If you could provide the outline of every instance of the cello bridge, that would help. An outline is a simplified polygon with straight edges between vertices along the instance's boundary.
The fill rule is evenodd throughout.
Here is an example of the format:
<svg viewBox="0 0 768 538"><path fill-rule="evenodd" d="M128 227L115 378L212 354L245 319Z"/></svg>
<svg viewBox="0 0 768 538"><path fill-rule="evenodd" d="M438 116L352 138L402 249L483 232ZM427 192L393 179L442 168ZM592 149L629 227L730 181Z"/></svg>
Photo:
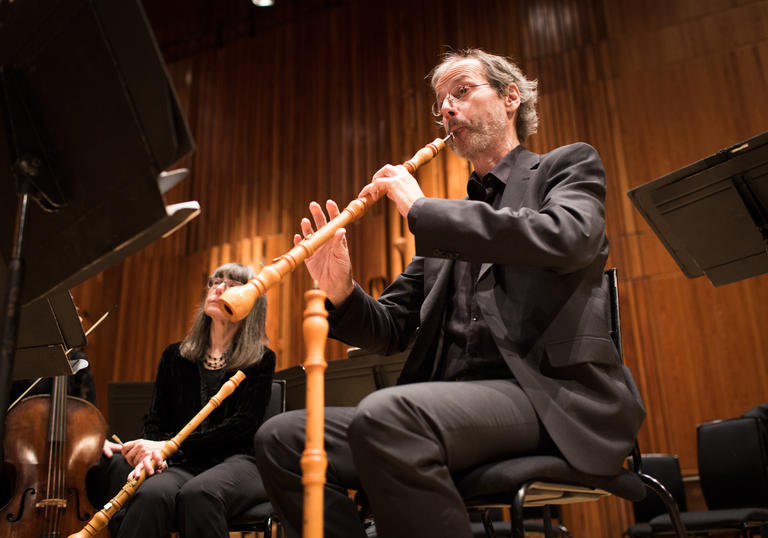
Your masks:
<svg viewBox="0 0 768 538"><path fill-rule="evenodd" d="M67 508L67 503L66 499L44 499L46 500L38 501L35 505L36 508L45 508L49 507L60 508Z"/></svg>

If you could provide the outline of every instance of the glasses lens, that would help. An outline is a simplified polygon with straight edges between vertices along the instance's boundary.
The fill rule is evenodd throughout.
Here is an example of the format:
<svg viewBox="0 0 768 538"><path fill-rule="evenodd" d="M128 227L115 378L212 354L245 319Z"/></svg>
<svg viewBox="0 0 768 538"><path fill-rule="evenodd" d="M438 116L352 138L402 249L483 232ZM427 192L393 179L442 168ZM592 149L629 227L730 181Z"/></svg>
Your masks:
<svg viewBox="0 0 768 538"><path fill-rule="evenodd" d="M466 85L459 85L452 90L451 95L455 100L462 100L466 95L470 87Z"/></svg>
<svg viewBox="0 0 768 538"><path fill-rule="evenodd" d="M435 100L432 105L432 109L431 110L432 114L436 117L440 117L442 115L441 110L441 106L437 100Z"/></svg>
<svg viewBox="0 0 768 538"><path fill-rule="evenodd" d="M237 280L227 279L219 277L209 278L207 284L209 288L218 288L223 282L225 285L225 289L229 288L243 285L243 283Z"/></svg>

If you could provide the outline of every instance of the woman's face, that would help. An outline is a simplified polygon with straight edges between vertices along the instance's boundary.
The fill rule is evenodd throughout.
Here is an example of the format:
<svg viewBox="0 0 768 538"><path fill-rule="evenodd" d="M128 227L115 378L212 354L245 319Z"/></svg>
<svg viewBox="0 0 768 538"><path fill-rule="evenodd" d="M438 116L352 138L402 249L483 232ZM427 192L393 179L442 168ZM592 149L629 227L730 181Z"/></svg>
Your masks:
<svg viewBox="0 0 768 538"><path fill-rule="evenodd" d="M208 282L208 290L204 305L204 312L215 321L229 321L223 307L223 305L220 301L220 297L228 288L243 285L242 282L232 279L228 277L211 277Z"/></svg>

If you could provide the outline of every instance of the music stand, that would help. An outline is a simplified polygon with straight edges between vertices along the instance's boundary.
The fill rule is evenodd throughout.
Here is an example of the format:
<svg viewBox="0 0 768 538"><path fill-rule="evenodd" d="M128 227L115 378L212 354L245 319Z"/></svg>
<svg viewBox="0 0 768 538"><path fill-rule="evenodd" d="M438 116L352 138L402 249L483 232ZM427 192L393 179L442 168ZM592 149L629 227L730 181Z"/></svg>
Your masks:
<svg viewBox="0 0 768 538"><path fill-rule="evenodd" d="M75 306L69 293L66 291L54 293L22 307L15 353L15 359L11 376L12 380L71 375L74 371L66 354L67 349L85 346L87 341L78 317Z"/></svg>
<svg viewBox="0 0 768 538"><path fill-rule="evenodd" d="M196 201L166 206L159 183L163 170L193 150L193 143L160 54L138 0L27 0L0 4L0 253L7 268L6 303L0 357L0 408L7 408L11 372L14 367L21 304L24 320L41 299L49 303L41 307L57 331L67 334L75 308L53 298L184 224L200 212ZM47 360L43 357L23 375L45 375ZM29 347L38 345L33 334Z"/></svg>
<svg viewBox="0 0 768 538"><path fill-rule="evenodd" d="M768 136L766 132L734 145L706 158L629 191L628 196L688 278L706 275L714 286L720 286L768 272Z"/></svg>

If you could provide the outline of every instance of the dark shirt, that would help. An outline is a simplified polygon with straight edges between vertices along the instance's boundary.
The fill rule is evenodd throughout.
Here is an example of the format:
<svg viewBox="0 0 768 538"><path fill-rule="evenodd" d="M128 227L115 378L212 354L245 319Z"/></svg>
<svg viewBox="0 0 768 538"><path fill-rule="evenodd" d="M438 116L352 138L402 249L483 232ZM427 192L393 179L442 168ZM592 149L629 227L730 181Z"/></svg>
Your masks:
<svg viewBox="0 0 768 538"><path fill-rule="evenodd" d="M213 370L206 369L201 362L198 363L198 369L201 380L201 402L208 402L212 396L216 394L223 384L228 379L227 372L224 368Z"/></svg>
<svg viewBox="0 0 768 538"><path fill-rule="evenodd" d="M462 380L511 378L512 374L497 347L487 323L483 317L476 296L476 284L482 262L455 261L442 336L442 358L438 366L434 379L441 380ZM481 179L473 171L468 181L467 188L469 199L490 204L495 209L499 208L502 194L517 157L522 150L522 146L518 146L507 154L492 170Z"/></svg>
<svg viewBox="0 0 768 538"><path fill-rule="evenodd" d="M236 390L217 407L195 431L186 438L177 453L169 459L171 464L182 465L199 471L212 467L233 454L253 454L253 436L262 421L270 395L275 365L275 353L266 347L261 361L243 370L246 377ZM178 433L208 402L207 391L201 382L200 365L181 356L179 342L164 349L158 368L153 395L149 410L144 420L143 437L152 440L168 440ZM224 374L217 372L221 377L217 390L234 372Z"/></svg>

